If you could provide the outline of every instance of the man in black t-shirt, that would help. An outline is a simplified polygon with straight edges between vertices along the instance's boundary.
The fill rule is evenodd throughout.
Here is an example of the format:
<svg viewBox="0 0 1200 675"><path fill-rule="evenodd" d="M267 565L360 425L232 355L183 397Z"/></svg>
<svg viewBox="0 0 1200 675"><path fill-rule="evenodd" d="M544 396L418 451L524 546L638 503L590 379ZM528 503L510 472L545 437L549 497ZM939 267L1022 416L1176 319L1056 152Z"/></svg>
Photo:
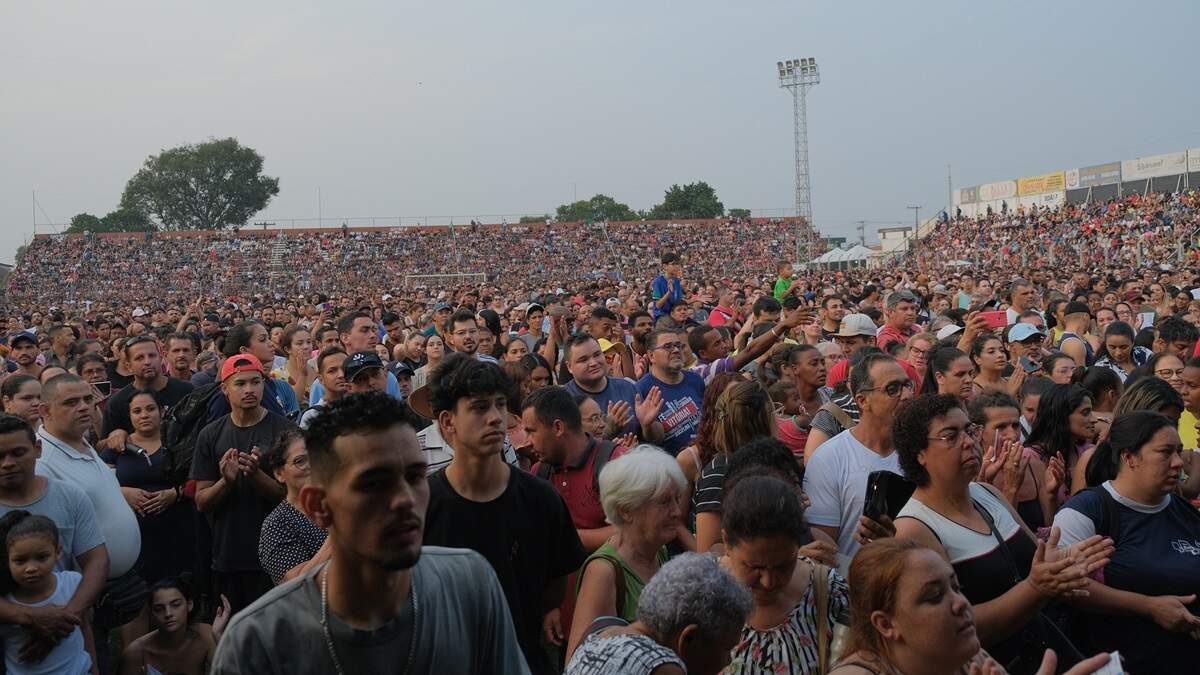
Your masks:
<svg viewBox="0 0 1200 675"><path fill-rule="evenodd" d="M162 372L162 357L156 340L150 336L138 336L127 340L123 348L125 356L133 375L133 381L110 397L105 407L101 436L105 439L101 445L118 452L123 451L127 437L133 430L129 414L129 403L136 392L147 390L153 393L163 415L192 391L193 387L190 383L167 376Z"/></svg>
<svg viewBox="0 0 1200 675"><path fill-rule="evenodd" d="M430 379L430 404L443 439L455 450L450 465L429 477L430 493L423 544L476 550L486 558L496 572L508 602L521 648L532 673L556 673L541 645L543 635L559 646L564 642L561 626L553 619L564 595L566 576L577 569L586 557L565 502L548 483L504 463L502 458L509 399L516 395L516 384L494 363L481 362L464 354L448 355Z"/></svg>
<svg viewBox="0 0 1200 675"><path fill-rule="evenodd" d="M196 483L195 501L198 510L206 516L212 529L212 563L214 595L225 594L235 614L274 586L270 578L262 569L256 553L262 522L283 497L285 489L260 466L261 457L282 433L294 427L287 419L263 408L264 374L259 360L248 353L226 359L221 371L221 388L231 407L231 412L206 425L198 435L190 476Z"/></svg>

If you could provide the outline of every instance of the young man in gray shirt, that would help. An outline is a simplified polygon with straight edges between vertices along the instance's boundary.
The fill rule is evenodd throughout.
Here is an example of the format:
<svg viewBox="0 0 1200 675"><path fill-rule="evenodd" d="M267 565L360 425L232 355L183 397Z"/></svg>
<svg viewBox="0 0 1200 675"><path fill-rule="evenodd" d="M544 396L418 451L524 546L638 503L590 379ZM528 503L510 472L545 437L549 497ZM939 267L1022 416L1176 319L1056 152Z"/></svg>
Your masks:
<svg viewBox="0 0 1200 675"><path fill-rule="evenodd" d="M406 405L381 392L354 394L332 402L305 433L312 472L310 482L300 493L301 504L307 516L328 530L329 559L302 576L267 593L232 619L218 647L211 673L323 673L340 674L382 672L509 673L528 674L500 585L488 562L472 551L421 546L425 513L429 497L424 456L415 434L420 422Z"/></svg>

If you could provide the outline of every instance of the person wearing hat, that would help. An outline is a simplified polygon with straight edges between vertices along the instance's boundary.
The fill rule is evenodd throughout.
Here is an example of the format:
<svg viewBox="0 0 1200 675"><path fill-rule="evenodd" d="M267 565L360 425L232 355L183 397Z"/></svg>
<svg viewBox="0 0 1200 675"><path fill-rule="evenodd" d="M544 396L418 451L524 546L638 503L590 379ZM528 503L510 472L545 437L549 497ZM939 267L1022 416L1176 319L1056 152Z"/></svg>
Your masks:
<svg viewBox="0 0 1200 675"><path fill-rule="evenodd" d="M920 331L914 327L918 308L918 299L911 291L905 290L891 292L885 301L886 309L886 324L877 332L876 345L886 352L892 343L906 343L909 337Z"/></svg>
<svg viewBox="0 0 1200 675"><path fill-rule="evenodd" d="M229 402L230 412L209 423L199 432L189 478L196 484L196 508L207 517L212 529L212 565L214 594L226 596L235 614L274 586L257 557L257 545L263 520L284 495L282 487L260 464L264 452L285 432L296 427L284 417L265 409L262 404L266 376L259 359L251 354L243 353L227 357L220 371L221 393Z"/></svg>
<svg viewBox="0 0 1200 675"><path fill-rule="evenodd" d="M1090 309L1086 303L1078 301L1072 301L1067 303L1063 311L1065 319L1063 334L1056 345L1059 350L1073 359L1076 364L1083 366L1092 364L1094 360L1094 351L1091 344L1083 337L1090 326L1092 318Z"/></svg>
<svg viewBox="0 0 1200 675"><path fill-rule="evenodd" d="M36 338L33 332L26 330L15 333L9 337L10 357L17 365L17 369L13 374L25 374L36 378L40 376L43 366L37 363L38 351Z"/></svg>
<svg viewBox="0 0 1200 675"><path fill-rule="evenodd" d="M1036 326L1025 322L1019 322L1007 328L1005 343L1012 369L1022 368L1022 359L1026 359L1032 366L1031 371L1039 368L1043 357L1043 351L1042 347L1045 337L1044 333Z"/></svg>
<svg viewBox="0 0 1200 675"><path fill-rule="evenodd" d="M453 308L448 302L439 302L434 305L432 310L433 316L432 321L432 325L422 331L422 334L428 337L436 333L441 334L442 328L447 320L453 312Z"/></svg>
<svg viewBox="0 0 1200 675"><path fill-rule="evenodd" d="M411 395L413 388L413 378L415 371L411 366L403 361L397 361L390 364L388 368L390 373L396 380L399 386L402 395L406 398Z"/></svg>
<svg viewBox="0 0 1200 675"><path fill-rule="evenodd" d="M388 382L387 373L381 360L375 352L364 352L352 353L343 363L343 376L349 387L349 393L359 393L375 391L386 392Z"/></svg>

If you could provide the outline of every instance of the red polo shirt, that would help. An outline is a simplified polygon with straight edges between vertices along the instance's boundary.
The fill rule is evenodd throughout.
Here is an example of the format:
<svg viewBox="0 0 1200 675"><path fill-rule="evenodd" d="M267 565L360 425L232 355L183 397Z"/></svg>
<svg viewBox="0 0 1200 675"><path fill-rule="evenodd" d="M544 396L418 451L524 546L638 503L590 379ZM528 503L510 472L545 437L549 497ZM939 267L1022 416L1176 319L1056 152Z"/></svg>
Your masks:
<svg viewBox="0 0 1200 675"><path fill-rule="evenodd" d="M838 383L848 378L849 370L849 359L844 359L831 367L827 375L827 386L833 387ZM897 359L897 363L904 369L909 378L913 380L915 386L914 390L914 394L920 393L920 390L923 379L923 375L917 373L915 367L905 360L901 359Z"/></svg>
<svg viewBox="0 0 1200 675"><path fill-rule="evenodd" d="M594 471L597 441L592 437L586 450L575 464L565 464L561 467L552 467L548 480L566 503L576 529L593 529L603 527L607 525L596 486ZM614 450L609 461L617 458L629 450L619 445ZM537 475L541 462L531 468L532 473Z"/></svg>

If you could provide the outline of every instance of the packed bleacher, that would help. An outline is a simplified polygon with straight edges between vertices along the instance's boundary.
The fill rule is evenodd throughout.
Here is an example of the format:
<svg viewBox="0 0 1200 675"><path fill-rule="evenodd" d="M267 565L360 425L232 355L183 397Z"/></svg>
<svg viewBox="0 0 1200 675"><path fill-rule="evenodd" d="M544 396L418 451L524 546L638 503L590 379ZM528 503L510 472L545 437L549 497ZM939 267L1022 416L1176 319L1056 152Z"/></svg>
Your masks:
<svg viewBox="0 0 1200 675"><path fill-rule="evenodd" d="M793 261L796 220L468 225L445 228L47 236L32 240L8 280L0 383L0 636L7 673L561 673L1050 674L1193 672L1200 661L1200 358L1199 199L1188 193L1133 196L1109 203L946 216L911 250L878 266L808 271Z"/></svg>

